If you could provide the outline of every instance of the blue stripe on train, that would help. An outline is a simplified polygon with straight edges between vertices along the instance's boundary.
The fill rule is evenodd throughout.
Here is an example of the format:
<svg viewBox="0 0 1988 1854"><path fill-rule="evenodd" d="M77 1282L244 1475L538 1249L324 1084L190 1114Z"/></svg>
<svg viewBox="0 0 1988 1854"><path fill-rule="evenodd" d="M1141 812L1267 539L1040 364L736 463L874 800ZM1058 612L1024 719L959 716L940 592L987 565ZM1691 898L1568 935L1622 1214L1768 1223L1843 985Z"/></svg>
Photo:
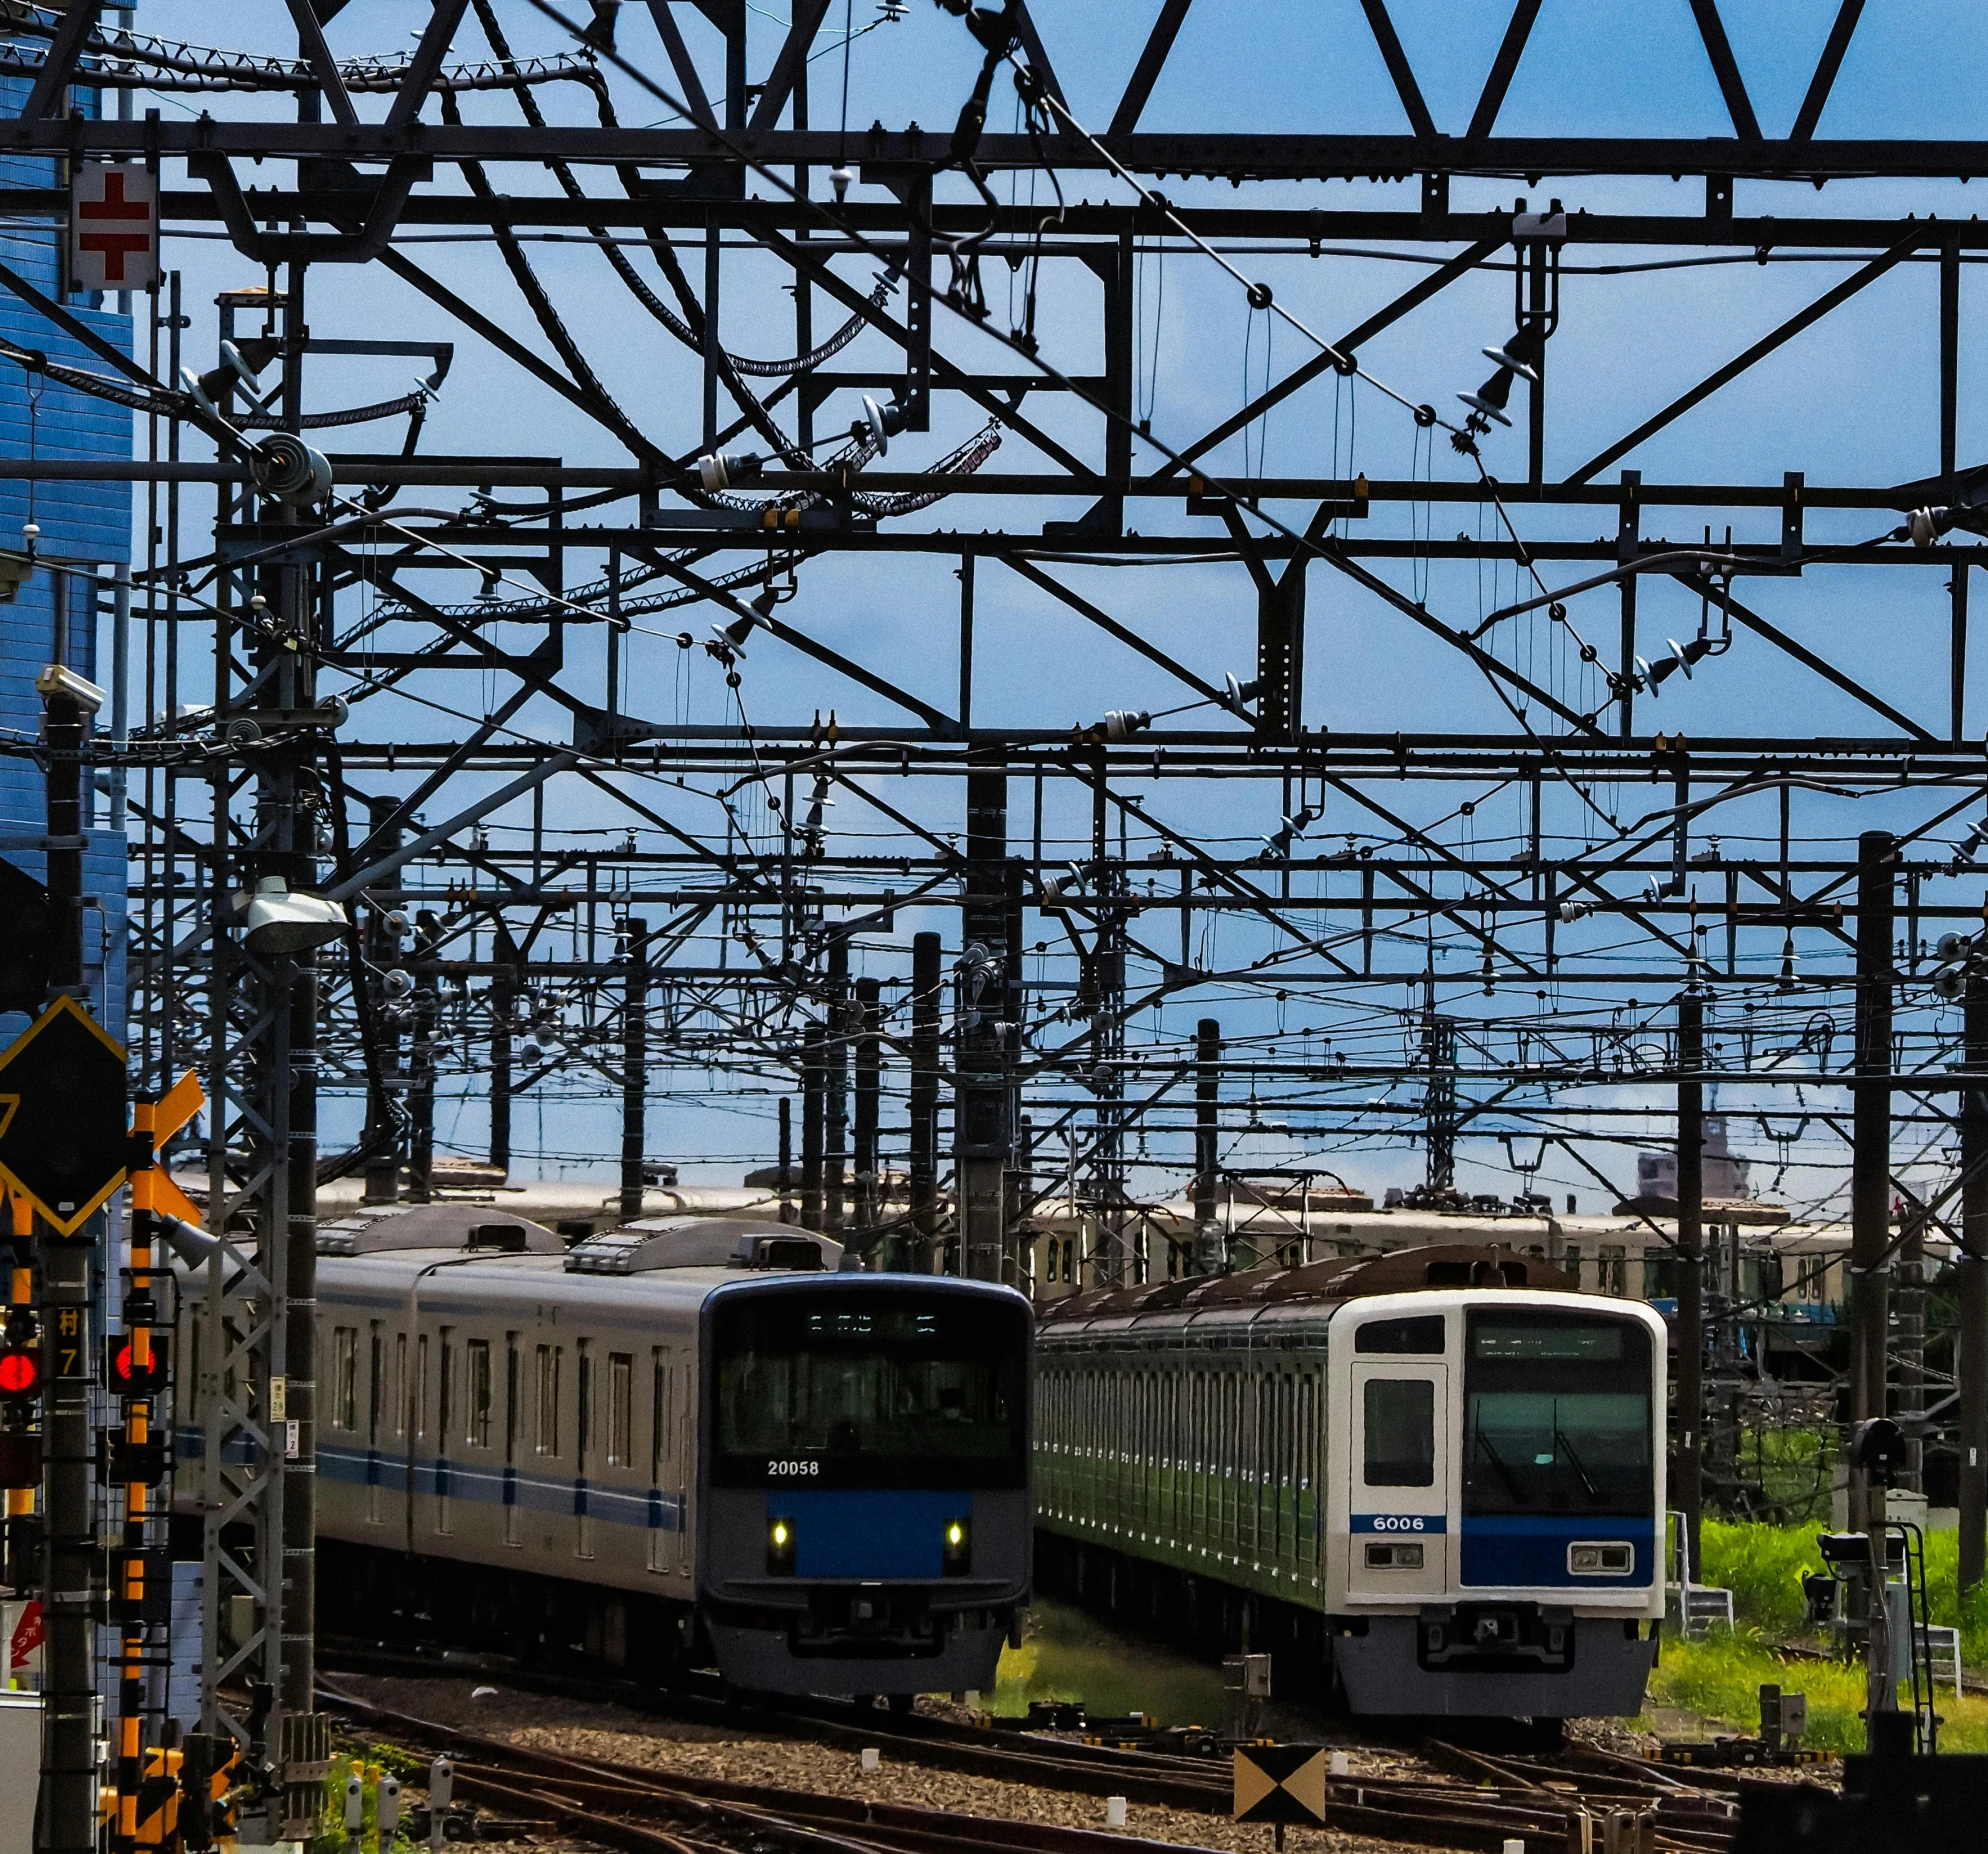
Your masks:
<svg viewBox="0 0 1988 1854"><path fill-rule="evenodd" d="M515 1469L471 1469L456 1461L417 1458L414 1464L415 1491L420 1497L446 1493L450 1498L566 1515L584 1514L605 1523L677 1532L683 1524L682 1500L655 1488L633 1490L605 1489L592 1482L522 1475ZM318 1475L329 1481L355 1486L379 1485L396 1494L404 1490L407 1478L407 1457L396 1452L321 1447L318 1456Z"/></svg>
<svg viewBox="0 0 1988 1854"><path fill-rule="evenodd" d="M972 1518L972 1497L964 1492L889 1490L782 1489L767 1491L767 1516L787 1518L794 1527L797 1576L804 1578L853 1579L936 1579L943 1575L944 1531L949 1520Z"/></svg>
<svg viewBox="0 0 1988 1854"><path fill-rule="evenodd" d="M1462 1518L1459 1576L1461 1584L1490 1587L1621 1588L1650 1586L1657 1561L1657 1538L1650 1519L1512 1515ZM1575 1574L1568 1570L1568 1546L1574 1542L1629 1543L1635 1551L1630 1574L1619 1576Z"/></svg>

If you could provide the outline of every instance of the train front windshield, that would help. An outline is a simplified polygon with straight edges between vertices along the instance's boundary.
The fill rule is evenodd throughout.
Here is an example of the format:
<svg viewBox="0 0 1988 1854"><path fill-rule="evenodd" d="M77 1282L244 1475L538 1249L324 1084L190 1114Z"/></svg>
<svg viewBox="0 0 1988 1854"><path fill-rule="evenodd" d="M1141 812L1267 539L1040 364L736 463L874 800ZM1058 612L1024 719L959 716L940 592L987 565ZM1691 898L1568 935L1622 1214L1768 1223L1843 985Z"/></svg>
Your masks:
<svg viewBox="0 0 1988 1854"><path fill-rule="evenodd" d="M1465 1373L1465 1464L1463 1508L1466 1515L1543 1515L1648 1516L1653 1510L1651 1371L1648 1334L1640 1324L1620 1319L1499 1309L1471 1315Z"/></svg>
<svg viewBox="0 0 1988 1854"><path fill-rule="evenodd" d="M954 1296L910 1297L898 1290L887 1296L741 1296L715 1309L714 1484L885 1488L1017 1488L1026 1485L1027 1320L1022 1310Z"/></svg>

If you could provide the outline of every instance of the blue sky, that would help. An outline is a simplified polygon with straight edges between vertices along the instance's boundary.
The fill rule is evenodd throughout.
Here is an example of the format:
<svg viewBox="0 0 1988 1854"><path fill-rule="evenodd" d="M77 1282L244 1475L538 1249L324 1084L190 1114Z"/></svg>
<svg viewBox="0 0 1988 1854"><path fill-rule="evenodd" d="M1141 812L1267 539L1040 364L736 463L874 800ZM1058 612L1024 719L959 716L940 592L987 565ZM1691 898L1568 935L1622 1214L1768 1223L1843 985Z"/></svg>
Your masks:
<svg viewBox="0 0 1988 1854"><path fill-rule="evenodd" d="M1651 480L1885 482L1938 468L1936 270L1908 263L1625 460ZM1591 276L1582 269L1668 255L1584 245L1569 251L1549 369L1549 476L1572 468L1865 260L1863 256ZM1399 132L1404 122L1356 0L1197 0L1140 125L1151 130ZM1547 0L1499 121L1504 133L1720 137L1731 132L1685 0L1629 7ZM1311 569L1306 723L1327 729L1499 731L1510 718L1469 664L1324 567ZM313 332L456 338L459 353L423 449L622 461L611 437L378 271L320 267L310 279ZM1177 686L999 566L978 571L975 721L1067 729L1114 707L1169 706ZM1945 724L1946 573L1836 569L1743 585L1746 602L1930 725ZM1978 83L1988 16L1901 2L1865 18L1820 129L1823 137L1977 137L1988 125ZM1155 433L1181 446L1226 416L1263 377L1265 321L1206 260L1177 252L1144 260L1141 332ZM938 555L812 561L783 616L950 711L957 693L955 561ZM531 244L532 259L607 385L642 427L673 452L696 442L699 368L618 286L597 253L569 242ZM1052 569L1209 678L1251 669L1256 615L1246 577L1233 565ZM1691 734L1865 732L1865 711L1752 638L1667 686L1648 724ZM960 22L916 0L904 20L860 31L850 47L848 123L949 128L978 62ZM1373 376L1450 414L1511 327L1510 272L1487 269L1374 340L1359 357ZM1340 462L1378 477L1410 473L1415 427L1369 385L1341 388L1330 375L1285 403L1248 442L1270 473L1323 474ZM1234 256L1310 329L1336 337L1452 248L1401 243L1372 258ZM1440 129L1462 130L1503 27L1501 8L1396 0L1392 14ZM1207 988L1138 1024L1169 1041L1211 1011L1244 1033L1310 1027L1358 1049L1400 1048L1402 994L1305 1003ZM1101 128L1158 7L1045 4L1037 22L1077 117ZM1834 4L1728 6L1734 52L1767 133L1782 134L1804 92ZM650 1150L727 1175L770 1152L771 1095L700 1105L688 1091L653 1108ZM1826 188L1742 183L1738 214L1973 216L1979 190L1948 183L1837 182ZM1551 179L1455 182L1460 209L1562 200L1570 211L1696 215L1701 181ZM755 722L834 707L846 722L894 723L887 704L764 642L749 652L743 696ZM704 655L640 633L630 645L629 707L652 718L718 719L725 693ZM1277 787L1160 783L1146 797L1176 827L1233 846L1275 829ZM775 263L745 251L727 258L722 327L735 352L791 352L791 302ZM535 347L544 347L495 250L414 230L400 247ZM1174 178L1164 188L1175 202L1412 209L1415 183L1212 184ZM1523 827L1518 795L1487 790L1470 820L1448 815L1466 793L1419 785L1379 794L1453 847L1487 847ZM1044 268L1040 328L1059 368L1095 370L1096 280L1068 262ZM145 9L144 27L206 42L286 49L283 9L189 4ZM1350 1154L1265 1134L1237 1142L1239 1162L1333 1162L1364 1186L1413 1179L1419 1158L1372 1141ZM1795 831L1834 852L1861 828L1907 826L1936 807L1926 798L1842 801L1804 794ZM175 240L195 321L188 352L211 354L213 291L256 279L223 243ZM1433 564L1425 577L1430 610L1468 624L1513 592L1515 574ZM613 1150L613 1119L593 1088L546 1109L545 1148L572 1154ZM330 29L340 56L403 46L417 10L356 0ZM1961 463L1980 459L1979 289L1971 266L1962 287ZM1499 633L1524 668L1582 697L1568 642L1538 617ZM1082 507L976 500L904 518L905 527L1032 525ZM403 390L407 363L326 362L320 403L354 403ZM929 437L901 439L890 462L918 468L978 429L978 410L942 398ZM1699 601L1674 585L1644 584L1644 649L1697 628ZM451 716L385 697L362 708L369 731L452 739ZM623 814L569 780L548 814L565 827L622 834ZM960 829L954 790L885 779L882 794L942 829ZM1085 456L1101 455L1095 417L1038 396L1028 414ZM1649 526L1694 540L1706 519L1758 541L1779 533L1766 509L1730 517L1679 511ZM813 125L839 120L842 57L827 33L810 77ZM629 788L689 829L723 828L710 799L641 782ZM1336 794L1314 836L1384 842L1388 831ZM1518 1001L1480 996L1468 947L1447 962L1456 1009L1502 1014ZM501 12L518 51L564 49L564 36L524 4ZM1530 538L1608 533L1606 509L1520 518ZM1052 841L1088 835L1088 799L1051 788L1044 823ZM1731 841L1774 831L1773 799L1728 807L1709 826ZM1225 968L1259 956L1268 940L1231 918L1206 953ZM1613 653L1614 594L1572 603L1574 629ZM420 692L472 715L505 690L458 676ZM939 343L956 361L1014 364L940 312ZM652 27L627 7L619 44L634 65L665 72ZM1570 849L1593 821L1562 792L1548 797L1547 838ZM764 74L785 21L780 7L752 7L751 75ZM1523 424L1485 440L1486 467L1506 479L1524 474ZM1810 538L1853 539L1883 531L1889 517L1813 515ZM662 121L663 107L618 73L611 81L622 122ZM440 1129L463 1148L482 1141L475 1083ZM1276 378L1311 352L1302 334L1278 327L1267 359ZM1623 817L1668 801L1667 785L1600 794ZM560 85L539 92L555 119L589 120L585 93ZM678 8L711 88L719 81L715 35ZM1094 171L1065 177L1071 198L1127 198L1123 186ZM597 643L575 640L568 685L598 691ZM887 368L896 354L864 335L836 364ZM839 831L883 827L846 793L830 818ZM1434 532L1475 531L1475 511L1433 504ZM990 470L1035 468L1028 445L1010 433ZM1158 530L1179 508L1134 502L1129 525ZM694 608L644 623L704 633L711 612ZM1015 101L1005 80L996 87L989 128L1011 128ZM563 739L563 718L534 705L519 726ZM1475 1188L1515 1183L1493 1146ZM1009 313L1005 266L988 266L996 319ZM478 97L471 115L513 121L509 98ZM1469 466L1438 444L1434 473L1463 478ZM1213 454L1215 469L1244 468L1240 437ZM820 415L823 430L854 410L844 393ZM874 266L849 260L840 272L866 289ZM510 185L550 190L549 175L516 173ZM536 1120L520 1109L519 1147L537 1140ZM1655 968L1645 1006L1677 980ZM902 961L877 950L870 969L896 975ZM457 43L479 51L472 15ZM847 15L871 28L875 0ZM1407 533L1402 511L1373 526Z"/></svg>

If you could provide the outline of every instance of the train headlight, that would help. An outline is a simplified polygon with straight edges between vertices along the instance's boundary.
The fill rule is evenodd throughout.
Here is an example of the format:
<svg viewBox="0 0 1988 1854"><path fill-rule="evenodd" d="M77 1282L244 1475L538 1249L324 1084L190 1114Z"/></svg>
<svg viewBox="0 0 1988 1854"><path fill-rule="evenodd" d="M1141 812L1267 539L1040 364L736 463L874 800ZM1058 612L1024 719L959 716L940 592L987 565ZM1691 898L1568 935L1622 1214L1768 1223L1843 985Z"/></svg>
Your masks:
<svg viewBox="0 0 1988 1854"><path fill-rule="evenodd" d="M942 1567L945 1575L965 1575L971 1571L972 1547L971 1523L969 1519L961 1517L946 1520L942 1533Z"/></svg>
<svg viewBox="0 0 1988 1854"><path fill-rule="evenodd" d="M769 1575L793 1575L795 1570L795 1523L791 1518L775 1517L768 1520L766 1552L766 1570Z"/></svg>
<svg viewBox="0 0 1988 1854"><path fill-rule="evenodd" d="M1632 1573L1634 1564L1634 1547L1627 1542L1575 1542L1568 1545L1568 1572L1573 1575L1600 1576L1626 1576Z"/></svg>

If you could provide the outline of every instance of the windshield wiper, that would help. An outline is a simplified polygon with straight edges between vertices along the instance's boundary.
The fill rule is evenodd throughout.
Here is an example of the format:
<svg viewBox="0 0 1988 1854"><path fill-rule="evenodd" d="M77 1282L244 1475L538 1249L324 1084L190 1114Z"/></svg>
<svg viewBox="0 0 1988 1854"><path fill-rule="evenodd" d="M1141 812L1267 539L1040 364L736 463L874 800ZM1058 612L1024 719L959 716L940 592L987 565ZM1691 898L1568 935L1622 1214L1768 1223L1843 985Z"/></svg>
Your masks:
<svg viewBox="0 0 1988 1854"><path fill-rule="evenodd" d="M1601 1492L1589 1476L1571 1443L1556 1421L1553 1434L1556 1446L1564 1449L1568 1458L1590 1498L1599 1501L1602 1497Z"/></svg>
<svg viewBox="0 0 1988 1854"><path fill-rule="evenodd" d="M1476 1444L1488 1458L1506 1485L1513 1499L1521 1503L1526 1503L1528 1499L1526 1492L1512 1471L1488 1439L1480 1426L1473 1432Z"/></svg>

